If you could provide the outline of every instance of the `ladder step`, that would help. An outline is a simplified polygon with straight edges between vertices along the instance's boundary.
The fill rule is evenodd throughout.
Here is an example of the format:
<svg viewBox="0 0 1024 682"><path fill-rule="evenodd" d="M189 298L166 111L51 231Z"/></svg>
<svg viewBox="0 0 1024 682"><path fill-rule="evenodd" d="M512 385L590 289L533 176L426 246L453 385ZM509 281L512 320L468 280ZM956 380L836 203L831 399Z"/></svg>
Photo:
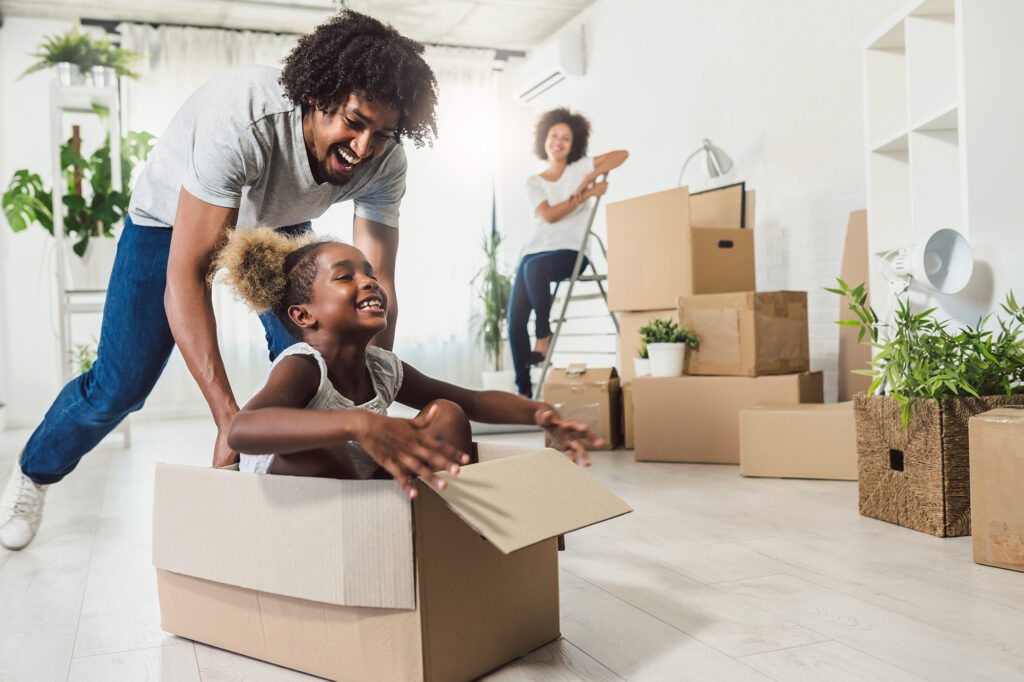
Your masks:
<svg viewBox="0 0 1024 682"><path fill-rule="evenodd" d="M596 282L608 280L606 275L582 275L577 278L577 281L594 281Z"/></svg>
<svg viewBox="0 0 1024 682"><path fill-rule="evenodd" d="M614 332L561 332L558 338L567 337L596 337L609 336L616 337L619 335Z"/></svg>
<svg viewBox="0 0 1024 682"><path fill-rule="evenodd" d="M563 349L557 348L550 354L554 355L559 354L588 355L615 355L616 351L612 350L608 351L590 350L583 350Z"/></svg>
<svg viewBox="0 0 1024 682"><path fill-rule="evenodd" d="M596 293L592 294L573 294L569 299L573 301L590 300L602 299L605 297L600 293ZM564 301L563 296L557 296L554 300L560 301Z"/></svg>

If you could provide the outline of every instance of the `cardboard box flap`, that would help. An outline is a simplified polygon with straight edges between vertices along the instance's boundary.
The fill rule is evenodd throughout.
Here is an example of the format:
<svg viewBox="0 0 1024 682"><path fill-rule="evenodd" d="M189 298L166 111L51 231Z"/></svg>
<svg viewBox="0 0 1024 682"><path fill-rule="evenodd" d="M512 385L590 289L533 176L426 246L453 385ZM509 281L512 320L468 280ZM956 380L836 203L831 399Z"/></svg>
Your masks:
<svg viewBox="0 0 1024 682"><path fill-rule="evenodd" d="M430 490L439 495L457 515L505 555L546 539L606 520L633 511L630 507L563 454L551 449L542 449L534 452L467 466L456 476L440 473L450 484L442 491Z"/></svg>
<svg viewBox="0 0 1024 682"><path fill-rule="evenodd" d="M997 408L988 411L971 417L971 421L980 421L1002 423L1014 423L1024 421L1024 406L1005 406Z"/></svg>
<svg viewBox="0 0 1024 682"><path fill-rule="evenodd" d="M347 481L321 478L261 475L200 467L157 463L153 521L153 564L158 568L203 579L281 595L338 605L409 609L416 608L411 504L394 481Z"/></svg>
<svg viewBox="0 0 1024 682"><path fill-rule="evenodd" d="M595 387L606 388L612 380L618 378L618 373L614 367L589 367L584 363L570 364L568 368L562 369L551 369L545 381L545 385L561 385L573 387Z"/></svg>

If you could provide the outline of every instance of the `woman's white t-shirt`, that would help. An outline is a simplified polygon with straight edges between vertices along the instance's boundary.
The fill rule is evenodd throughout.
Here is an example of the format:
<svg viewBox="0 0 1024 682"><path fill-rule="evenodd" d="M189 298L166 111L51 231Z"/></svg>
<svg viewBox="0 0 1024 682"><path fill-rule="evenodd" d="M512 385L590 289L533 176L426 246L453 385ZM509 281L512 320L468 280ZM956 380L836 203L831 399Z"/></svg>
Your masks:
<svg viewBox="0 0 1024 682"><path fill-rule="evenodd" d="M402 384L403 376L402 363L395 354L375 346L368 346L366 350L366 364L376 393L371 400L361 405L356 405L349 399L338 392L329 378L324 357L315 349L302 341L285 349L274 361L271 370L286 357L293 355L307 355L315 358L320 370L320 382L316 393L306 406L306 409L329 410L362 409L383 415L394 401ZM347 441L346 451L360 479L369 479L379 465L356 441ZM240 457L239 471L267 474L274 455L250 455L242 453Z"/></svg>
<svg viewBox="0 0 1024 682"><path fill-rule="evenodd" d="M566 249L575 251L579 248L587 228L592 200L585 201L560 220L550 224L536 215L536 208L546 200L551 207L567 200L594 169L594 162L592 157L584 157L566 166L560 178L555 181L548 181L537 175L529 177L526 183L526 188L530 211L534 218L534 231L524 251L524 255L528 254Z"/></svg>

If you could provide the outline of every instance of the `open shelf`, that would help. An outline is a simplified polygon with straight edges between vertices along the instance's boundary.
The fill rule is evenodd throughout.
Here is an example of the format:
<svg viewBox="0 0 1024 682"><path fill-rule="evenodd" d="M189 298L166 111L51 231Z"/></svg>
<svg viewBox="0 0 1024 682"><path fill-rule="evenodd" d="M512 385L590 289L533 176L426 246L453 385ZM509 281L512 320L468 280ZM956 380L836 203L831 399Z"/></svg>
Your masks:
<svg viewBox="0 0 1024 682"><path fill-rule="evenodd" d="M907 44L906 48L909 116L911 121L918 121L957 99L956 74L956 49L955 18L953 14L935 14L924 16L911 16L906 19Z"/></svg>
<svg viewBox="0 0 1024 682"><path fill-rule="evenodd" d="M961 208L960 151L957 130L926 130L910 134L910 194L912 231L916 235L925 235L942 228L952 228L966 234Z"/></svg>
<svg viewBox="0 0 1024 682"><path fill-rule="evenodd" d="M902 48L871 49L866 52L866 75L869 86L867 94L868 139L883 141L889 140L905 132L908 126L906 53Z"/></svg>
<svg viewBox="0 0 1024 682"><path fill-rule="evenodd" d="M905 152L909 151L908 133L903 131L886 140L881 141L872 147L871 151L881 153Z"/></svg>
<svg viewBox="0 0 1024 682"><path fill-rule="evenodd" d="M913 132L948 130L958 130L959 117L957 104L952 104L941 108L935 112L916 123L912 128Z"/></svg>
<svg viewBox="0 0 1024 682"><path fill-rule="evenodd" d="M869 154L869 228L871 239L871 250L876 251L897 247L909 242L911 237L910 176L909 154L907 150L886 152L873 152Z"/></svg>

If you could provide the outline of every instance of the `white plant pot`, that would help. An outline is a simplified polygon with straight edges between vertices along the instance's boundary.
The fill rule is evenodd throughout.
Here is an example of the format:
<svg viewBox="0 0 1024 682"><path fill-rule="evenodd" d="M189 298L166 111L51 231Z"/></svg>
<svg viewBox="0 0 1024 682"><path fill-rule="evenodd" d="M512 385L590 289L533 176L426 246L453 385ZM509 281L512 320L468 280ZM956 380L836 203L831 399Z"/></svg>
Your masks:
<svg viewBox="0 0 1024 682"><path fill-rule="evenodd" d="M486 371L482 371L482 384L484 390L493 390L509 392L515 392L515 375L514 370Z"/></svg>
<svg viewBox="0 0 1024 682"><path fill-rule="evenodd" d="M682 375L683 371L685 354L687 347L685 343L647 343L650 362L651 375L655 377L674 377Z"/></svg>
<svg viewBox="0 0 1024 682"><path fill-rule="evenodd" d="M634 357L633 359L635 376L648 376L651 372L651 364L649 358L642 358Z"/></svg>
<svg viewBox="0 0 1024 682"><path fill-rule="evenodd" d="M66 86L79 85L83 83L83 75L79 66L71 62L60 62L55 65L55 68L59 85Z"/></svg>
<svg viewBox="0 0 1024 682"><path fill-rule="evenodd" d="M88 79L92 85L99 88L107 88L116 84L117 80L116 70L110 66L92 66L89 72Z"/></svg>
<svg viewBox="0 0 1024 682"><path fill-rule="evenodd" d="M105 237L94 237L90 240L83 257L79 257L72 249L73 243L71 238L65 238L65 259L69 288L73 290L105 290L108 285L114 261L116 250L116 243L114 239Z"/></svg>

